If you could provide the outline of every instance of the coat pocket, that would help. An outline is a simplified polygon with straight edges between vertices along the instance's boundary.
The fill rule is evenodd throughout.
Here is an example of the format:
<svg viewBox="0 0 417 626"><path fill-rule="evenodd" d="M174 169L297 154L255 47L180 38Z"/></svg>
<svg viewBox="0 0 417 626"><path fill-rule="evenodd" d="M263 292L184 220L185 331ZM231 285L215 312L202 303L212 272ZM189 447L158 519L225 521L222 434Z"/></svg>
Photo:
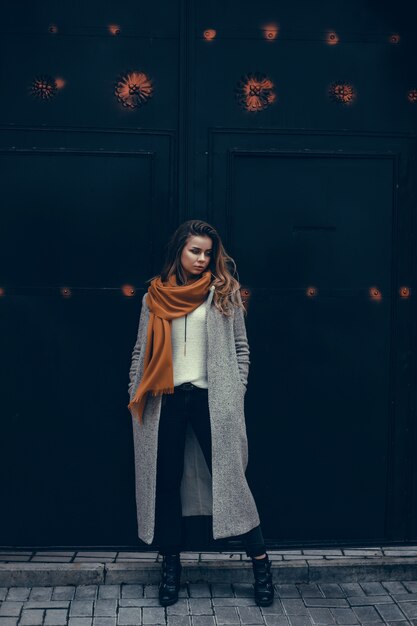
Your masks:
<svg viewBox="0 0 417 626"><path fill-rule="evenodd" d="M235 372L239 387L243 394L245 394L247 389L247 386L242 382L239 367L237 356L234 360L235 368Z"/></svg>

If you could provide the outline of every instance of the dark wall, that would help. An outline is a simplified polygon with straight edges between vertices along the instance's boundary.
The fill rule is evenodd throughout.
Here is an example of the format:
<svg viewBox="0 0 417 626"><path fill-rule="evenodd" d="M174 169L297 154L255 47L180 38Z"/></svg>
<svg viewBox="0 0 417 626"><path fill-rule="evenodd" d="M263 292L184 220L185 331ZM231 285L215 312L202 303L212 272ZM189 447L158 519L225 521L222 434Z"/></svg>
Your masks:
<svg viewBox="0 0 417 626"><path fill-rule="evenodd" d="M0 288L2 397L0 473L3 504L0 544L20 546L139 546L136 530L131 419L127 406L128 371L146 279L159 271L167 236L184 218L205 218L219 229L229 253L235 258L248 304L247 328L252 355L246 411L250 455L248 478L257 501L266 538L270 546L408 542L417 538L415 435L415 246L417 85L415 17L408 3L374 2L223 2L107 3L91 1L86 3L40 2L10 5L3 16L0 114L1 206ZM191 539L203 535L206 549L234 542L212 542L208 520L186 519Z"/></svg>

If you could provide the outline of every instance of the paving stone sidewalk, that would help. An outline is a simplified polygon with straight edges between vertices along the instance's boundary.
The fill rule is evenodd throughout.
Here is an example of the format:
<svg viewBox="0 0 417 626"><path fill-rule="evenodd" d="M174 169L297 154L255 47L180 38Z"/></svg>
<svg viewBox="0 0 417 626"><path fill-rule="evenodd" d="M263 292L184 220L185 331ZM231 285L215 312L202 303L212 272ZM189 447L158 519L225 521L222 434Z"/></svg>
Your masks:
<svg viewBox="0 0 417 626"><path fill-rule="evenodd" d="M252 584L240 583L225 584L215 583L185 583L181 584L180 599L176 604L166 608L159 606L157 585L140 585L136 584L23 587L0 587L0 626L132 626L141 625L196 626L217 626L229 624L279 626L417 626L417 581L391 581L304 584L275 584L276 597L272 606L264 608L257 607L254 601Z"/></svg>

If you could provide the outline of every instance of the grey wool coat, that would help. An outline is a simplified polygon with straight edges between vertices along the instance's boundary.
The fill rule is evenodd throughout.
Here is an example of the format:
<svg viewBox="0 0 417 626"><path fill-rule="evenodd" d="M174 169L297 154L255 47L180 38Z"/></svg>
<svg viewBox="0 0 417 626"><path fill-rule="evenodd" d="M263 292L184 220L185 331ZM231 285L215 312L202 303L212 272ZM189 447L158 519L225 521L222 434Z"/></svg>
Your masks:
<svg viewBox="0 0 417 626"><path fill-rule="evenodd" d="M234 306L234 314L229 317L222 314L213 304L214 285L211 285L206 302L208 400L211 424L212 452L212 476L208 468L202 451L191 425L187 426L184 456L184 470L181 485L182 516L212 515L213 539L229 537L246 533L260 523L257 507L245 476L248 460L248 447L244 409L244 401L250 361L244 314L241 308ZM162 396L148 395L141 425L132 414L138 535L145 543L150 544L154 540L156 476L158 445L158 433ZM137 338L132 354L128 389L130 400L134 396L143 372L149 314L145 293L143 298Z"/></svg>

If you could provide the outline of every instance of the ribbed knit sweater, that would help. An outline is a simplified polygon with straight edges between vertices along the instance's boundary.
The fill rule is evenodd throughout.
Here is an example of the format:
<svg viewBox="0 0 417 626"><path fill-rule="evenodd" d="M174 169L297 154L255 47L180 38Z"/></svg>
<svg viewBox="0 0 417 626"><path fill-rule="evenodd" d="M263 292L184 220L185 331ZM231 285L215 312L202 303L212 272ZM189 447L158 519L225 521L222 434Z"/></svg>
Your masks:
<svg viewBox="0 0 417 626"><path fill-rule="evenodd" d="M204 301L200 306L190 313L184 316L172 320L171 330L174 386L180 385L185 382L191 382L198 387L204 388L208 389L207 370L207 338L206 325L207 301Z"/></svg>

